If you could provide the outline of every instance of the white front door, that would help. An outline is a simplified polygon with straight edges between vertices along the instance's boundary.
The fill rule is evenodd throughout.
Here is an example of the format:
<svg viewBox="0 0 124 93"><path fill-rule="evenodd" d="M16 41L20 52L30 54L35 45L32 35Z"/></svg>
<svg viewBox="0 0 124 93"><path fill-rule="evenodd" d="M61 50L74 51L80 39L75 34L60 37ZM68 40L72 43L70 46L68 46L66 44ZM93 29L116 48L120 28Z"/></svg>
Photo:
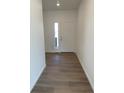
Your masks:
<svg viewBox="0 0 124 93"><path fill-rule="evenodd" d="M73 23L71 22L63 22L65 21L61 22L57 21L51 21L53 22L45 23L49 25L45 25L45 30L46 28L45 33L45 42L46 52L74 52L75 44L75 31L74 27L75 27Z"/></svg>
<svg viewBox="0 0 124 93"><path fill-rule="evenodd" d="M74 23L65 21L63 21L60 26L61 28L61 33L60 31L61 35L61 51L64 52L75 52L75 45L76 47L75 43L76 39L75 41L76 38L75 27Z"/></svg>

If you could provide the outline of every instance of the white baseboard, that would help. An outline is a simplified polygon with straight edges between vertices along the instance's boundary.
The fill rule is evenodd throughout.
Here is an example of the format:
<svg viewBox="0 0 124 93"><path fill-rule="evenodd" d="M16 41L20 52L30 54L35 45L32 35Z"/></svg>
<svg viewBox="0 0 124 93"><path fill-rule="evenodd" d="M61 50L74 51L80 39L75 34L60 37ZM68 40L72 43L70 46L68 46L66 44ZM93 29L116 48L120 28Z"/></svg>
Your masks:
<svg viewBox="0 0 124 93"><path fill-rule="evenodd" d="M91 86L94 91L94 84L92 83L93 79L91 77L88 73L86 67L87 66L84 66L81 62L81 65L86 75Z"/></svg>
<svg viewBox="0 0 124 93"><path fill-rule="evenodd" d="M38 75L38 79L37 77L34 84L30 89L30 93L34 87L39 79L39 78L43 72L46 66L47 65L43 65L41 71Z"/></svg>
<svg viewBox="0 0 124 93"><path fill-rule="evenodd" d="M81 65L83 70L84 70L85 73L91 86L94 91L94 85L92 81L93 81L93 80L89 74L87 70L87 68L86 64L82 64L85 62L81 62L81 60L77 54L76 52L76 54L77 56Z"/></svg>

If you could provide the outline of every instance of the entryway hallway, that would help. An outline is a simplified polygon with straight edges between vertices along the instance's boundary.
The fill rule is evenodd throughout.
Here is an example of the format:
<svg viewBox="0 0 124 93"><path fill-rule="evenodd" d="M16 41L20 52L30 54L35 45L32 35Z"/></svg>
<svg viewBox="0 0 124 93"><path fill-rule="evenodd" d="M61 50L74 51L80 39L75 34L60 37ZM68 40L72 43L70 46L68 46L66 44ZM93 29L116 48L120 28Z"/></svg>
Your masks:
<svg viewBox="0 0 124 93"><path fill-rule="evenodd" d="M73 53L69 52L71 53L46 53L46 65L47 65L43 73L40 77L38 81L33 89L31 93L93 93L87 78L83 70L75 53Z"/></svg>
<svg viewBox="0 0 124 93"><path fill-rule="evenodd" d="M31 17L30 46L30 92L33 93L92 93L92 90L94 90L94 21L93 0L31 0L30 19ZM57 6L58 4L59 2L59 6Z"/></svg>

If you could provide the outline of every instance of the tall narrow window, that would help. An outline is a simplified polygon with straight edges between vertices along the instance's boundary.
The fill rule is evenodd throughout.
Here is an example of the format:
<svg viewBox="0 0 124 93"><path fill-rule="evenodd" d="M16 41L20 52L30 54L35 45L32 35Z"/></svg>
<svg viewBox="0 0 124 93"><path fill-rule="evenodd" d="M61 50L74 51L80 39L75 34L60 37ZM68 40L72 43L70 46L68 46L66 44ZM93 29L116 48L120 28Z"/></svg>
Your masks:
<svg viewBox="0 0 124 93"><path fill-rule="evenodd" d="M59 46L59 24L60 23L56 22L54 24L54 34L55 44L55 48L57 48L58 50Z"/></svg>

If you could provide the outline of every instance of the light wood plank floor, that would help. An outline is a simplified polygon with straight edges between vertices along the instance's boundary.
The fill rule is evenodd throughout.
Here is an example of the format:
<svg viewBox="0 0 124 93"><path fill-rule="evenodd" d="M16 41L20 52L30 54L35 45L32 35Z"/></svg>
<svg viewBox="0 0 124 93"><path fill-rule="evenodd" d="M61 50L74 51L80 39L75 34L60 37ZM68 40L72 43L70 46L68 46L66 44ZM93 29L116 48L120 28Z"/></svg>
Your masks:
<svg viewBox="0 0 124 93"><path fill-rule="evenodd" d="M73 53L47 53L46 56L46 60L47 64L46 68L41 76L38 81L31 93L93 93L93 92L88 81L86 76L75 54Z"/></svg>

